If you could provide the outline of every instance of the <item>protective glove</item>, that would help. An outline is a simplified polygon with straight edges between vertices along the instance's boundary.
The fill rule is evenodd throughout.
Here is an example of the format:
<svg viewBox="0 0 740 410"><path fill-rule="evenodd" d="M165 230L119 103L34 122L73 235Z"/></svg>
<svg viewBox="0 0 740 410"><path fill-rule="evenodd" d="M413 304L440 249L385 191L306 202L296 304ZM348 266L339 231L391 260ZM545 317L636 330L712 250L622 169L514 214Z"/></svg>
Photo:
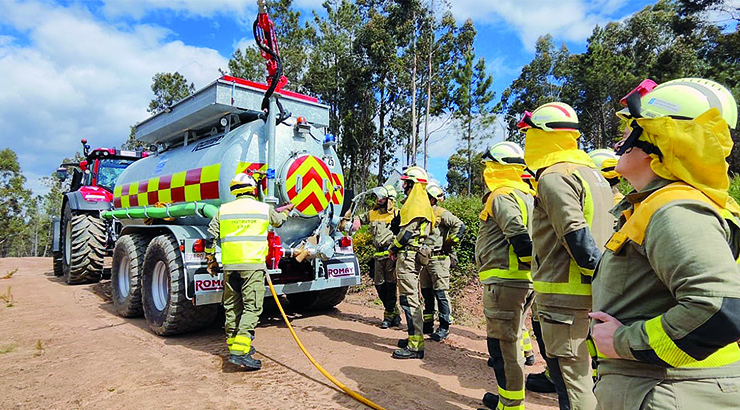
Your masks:
<svg viewBox="0 0 740 410"><path fill-rule="evenodd" d="M212 276L217 276L221 271L220 267L218 263L214 254L207 253L206 256L207 268L207 272Z"/></svg>
<svg viewBox="0 0 740 410"><path fill-rule="evenodd" d="M294 209L295 205L291 203L289 203L280 207L276 208L276 212L280 213L281 212L286 211L290 211Z"/></svg>

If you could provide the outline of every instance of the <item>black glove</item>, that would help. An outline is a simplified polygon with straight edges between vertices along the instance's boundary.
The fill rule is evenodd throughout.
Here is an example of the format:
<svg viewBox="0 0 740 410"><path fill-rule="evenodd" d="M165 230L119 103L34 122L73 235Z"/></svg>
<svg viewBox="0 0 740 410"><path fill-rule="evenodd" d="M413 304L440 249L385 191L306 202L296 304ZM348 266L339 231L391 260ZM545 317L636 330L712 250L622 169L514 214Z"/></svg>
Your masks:
<svg viewBox="0 0 740 410"><path fill-rule="evenodd" d="M397 235L400 231L400 225L401 221L400 212L396 214L396 215L392 220L390 226L390 230L394 233L392 234Z"/></svg>
<svg viewBox="0 0 740 410"><path fill-rule="evenodd" d="M374 279L375 273L375 259L373 258L371 258L368 263L368 268L369 268L368 272L368 276L372 279Z"/></svg>

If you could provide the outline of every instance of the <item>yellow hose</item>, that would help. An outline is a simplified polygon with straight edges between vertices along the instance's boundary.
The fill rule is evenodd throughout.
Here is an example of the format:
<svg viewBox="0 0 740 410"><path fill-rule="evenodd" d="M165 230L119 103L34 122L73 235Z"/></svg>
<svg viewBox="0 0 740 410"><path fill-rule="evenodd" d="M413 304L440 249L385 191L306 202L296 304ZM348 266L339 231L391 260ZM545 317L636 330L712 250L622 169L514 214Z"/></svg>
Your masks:
<svg viewBox="0 0 740 410"><path fill-rule="evenodd" d="M302 344L289 321L280 303L269 274L266 274L267 280L273 297L285 322L295 341L299 347L312 364L328 379L348 395L354 399L362 403L371 408L378 410L385 410L385 409L359 394L342 383L326 371L311 355Z"/></svg>

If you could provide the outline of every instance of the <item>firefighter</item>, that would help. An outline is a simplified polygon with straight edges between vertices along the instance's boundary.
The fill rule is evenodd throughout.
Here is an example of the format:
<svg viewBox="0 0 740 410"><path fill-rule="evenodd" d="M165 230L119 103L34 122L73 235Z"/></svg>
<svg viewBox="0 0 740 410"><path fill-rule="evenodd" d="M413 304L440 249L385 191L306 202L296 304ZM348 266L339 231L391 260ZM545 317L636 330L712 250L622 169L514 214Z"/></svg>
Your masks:
<svg viewBox="0 0 740 410"><path fill-rule="evenodd" d="M397 304L397 291L395 267L396 262L390 259L388 248L391 244L395 236L390 228L392 220L399 215L400 211L395 207L396 191L392 185L387 185L382 187L378 187L373 190L377 198L377 202L372 210L359 216L354 223L356 230L362 224L369 225L370 232L376 251L373 258L373 280L380 299L384 307L384 317L380 325L383 329L397 326L402 322Z"/></svg>
<svg viewBox="0 0 740 410"><path fill-rule="evenodd" d="M613 202L612 191L588 155L578 148L578 117L568 104L553 102L540 106L531 114L527 112L519 125L525 132L525 163L535 173L537 193L531 220L531 234L533 245L532 275L540 326L546 351L544 355L551 378L555 385L560 409L590 410L595 408L596 402L592 390L593 384L591 364L587 342L589 320L588 315L591 305L591 280L595 266L601 255L603 247L612 230L613 219L609 212Z"/></svg>
<svg viewBox="0 0 740 410"><path fill-rule="evenodd" d="M451 260L450 256L464 234L466 229L464 223L457 217L449 211L438 205L444 198L444 194L440 186L435 182L428 182L426 189L435 217L435 223L427 242L433 252L428 265L422 268L420 275L421 294L424 300L423 321L423 334L431 334L431 339L435 341L443 341L449 334L451 310L450 301L448 293L450 276ZM439 310L438 318L440 326L434 331L435 300Z"/></svg>
<svg viewBox="0 0 740 410"><path fill-rule="evenodd" d="M597 149L589 153L589 155L594 162L598 169L600 169L602 175L607 181L611 187L613 195L613 204L615 205L621 201L624 196L619 190L618 186L621 176L615 169L617 162L617 157L611 149Z"/></svg>
<svg viewBox="0 0 740 410"><path fill-rule="evenodd" d="M493 146L482 156L485 166L483 178L490 193L486 196L484 208L480 214L480 227L475 249L476 262L479 267L479 277L484 286L483 303L487 326L487 346L498 387L497 393L486 393L481 401L489 409L522 409L524 400L524 367L525 361L522 349L522 330L526 312L532 300L532 282L530 270L532 255L532 244L528 230L528 221L532 214L533 192L530 187L521 177L525 168L523 151L514 142L503 142Z"/></svg>
<svg viewBox="0 0 740 410"><path fill-rule="evenodd" d="M428 264L431 256L431 250L425 243L430 234L435 217L425 189L428 181L427 173L422 167L412 166L405 169L401 178L403 182L403 188L407 198L400 212L400 229L389 249L392 258L396 258L396 270L399 293L399 302L406 318L408 335L408 339L403 339L398 342L399 349L393 352L392 357L398 359L424 358L423 319L422 307L419 298L419 274L422 268Z"/></svg>
<svg viewBox="0 0 740 410"><path fill-rule="evenodd" d="M252 357L254 350L252 345L259 316L262 312L265 288L265 260L268 252L267 233L270 225L278 227L284 223L294 205L288 204L281 212L275 211L270 205L257 201L257 183L251 175L240 173L233 178L230 184L230 193L237 197L234 201L222 204L217 215L210 222L208 232L213 236L213 241L206 250L207 270L212 275L218 274L220 268L215 256L215 244L220 242L224 277L223 303L225 312L225 329L230 362L247 370L260 370L261 361Z"/></svg>
<svg viewBox="0 0 740 410"><path fill-rule="evenodd" d="M612 213L619 215L618 228L607 244L593 284L593 338L599 350L599 379L595 389L600 409L737 409L740 401L740 279L736 262L740 250L738 237L740 209L728 194L728 165L725 160L734 145L729 131L737 124L737 105L730 91L713 81L686 77L658 85L647 79L623 100L628 107L617 114L628 122L624 138L614 146L619 158L616 169L636 189L616 206Z"/></svg>

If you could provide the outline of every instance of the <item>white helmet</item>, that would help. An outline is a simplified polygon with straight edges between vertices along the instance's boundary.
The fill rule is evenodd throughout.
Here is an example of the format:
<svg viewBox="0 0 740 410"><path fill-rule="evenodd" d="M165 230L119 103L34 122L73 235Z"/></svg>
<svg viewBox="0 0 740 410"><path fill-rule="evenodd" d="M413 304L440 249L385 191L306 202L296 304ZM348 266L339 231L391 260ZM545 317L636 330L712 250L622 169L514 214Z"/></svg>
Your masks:
<svg viewBox="0 0 740 410"><path fill-rule="evenodd" d="M520 165L524 165L524 153L521 147L516 143L508 141L504 141L496 144L484 153L482 159L485 164L485 162L494 161L506 165L512 165L516 164Z"/></svg>

